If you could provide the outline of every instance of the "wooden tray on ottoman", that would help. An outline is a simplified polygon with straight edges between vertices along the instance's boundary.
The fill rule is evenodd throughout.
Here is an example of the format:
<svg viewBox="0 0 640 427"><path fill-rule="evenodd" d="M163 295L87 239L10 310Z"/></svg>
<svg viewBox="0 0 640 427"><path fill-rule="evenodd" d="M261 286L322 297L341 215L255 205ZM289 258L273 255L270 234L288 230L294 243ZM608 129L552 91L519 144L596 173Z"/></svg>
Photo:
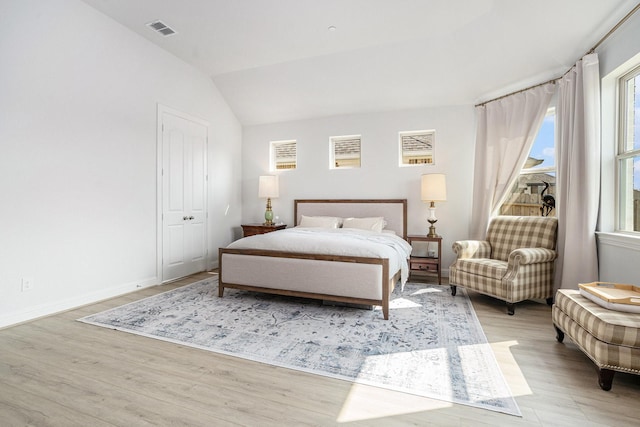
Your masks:
<svg viewBox="0 0 640 427"><path fill-rule="evenodd" d="M624 284L619 284L608 282L593 282L585 284L579 284L580 293L587 298L596 303L608 309L634 313L640 313L640 287L634 285Z"/></svg>

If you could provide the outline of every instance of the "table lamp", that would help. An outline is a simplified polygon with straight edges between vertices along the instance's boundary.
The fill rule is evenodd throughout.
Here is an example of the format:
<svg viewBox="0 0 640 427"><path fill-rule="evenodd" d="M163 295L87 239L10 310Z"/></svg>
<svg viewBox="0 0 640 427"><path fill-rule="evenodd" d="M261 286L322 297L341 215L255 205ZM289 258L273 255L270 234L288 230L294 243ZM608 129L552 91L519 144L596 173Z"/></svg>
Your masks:
<svg viewBox="0 0 640 427"><path fill-rule="evenodd" d="M421 200L426 203L430 201L428 222L430 223L429 231L426 237L439 237L437 236L434 224L438 221L435 215L435 201L446 201L446 183L444 174L423 174L421 181Z"/></svg>
<svg viewBox="0 0 640 427"><path fill-rule="evenodd" d="M259 198L267 198L266 209L264 217L266 221L262 224L270 226L274 225L272 207L271 202L271 198L277 198L279 194L278 176L259 176Z"/></svg>

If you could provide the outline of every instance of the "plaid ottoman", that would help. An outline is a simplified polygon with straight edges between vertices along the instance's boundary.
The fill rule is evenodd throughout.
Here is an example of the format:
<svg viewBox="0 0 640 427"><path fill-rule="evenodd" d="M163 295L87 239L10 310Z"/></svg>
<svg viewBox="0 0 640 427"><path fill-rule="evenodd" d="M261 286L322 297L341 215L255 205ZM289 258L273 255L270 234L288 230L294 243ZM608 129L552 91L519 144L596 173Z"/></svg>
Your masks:
<svg viewBox="0 0 640 427"><path fill-rule="evenodd" d="M562 343L565 334L597 365L599 385L604 390L611 390L613 375L617 371L640 374L640 314L610 310L603 307L582 296L578 290L566 289L561 289L557 291L552 309L552 320L557 333L557 341Z"/></svg>

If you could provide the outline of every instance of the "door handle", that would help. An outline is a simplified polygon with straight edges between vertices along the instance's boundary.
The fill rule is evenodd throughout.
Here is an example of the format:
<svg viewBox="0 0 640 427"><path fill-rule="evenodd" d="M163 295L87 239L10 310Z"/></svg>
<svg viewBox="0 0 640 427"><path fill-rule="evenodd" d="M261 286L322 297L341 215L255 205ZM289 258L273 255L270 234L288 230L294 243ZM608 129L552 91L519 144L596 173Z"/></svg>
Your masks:
<svg viewBox="0 0 640 427"><path fill-rule="evenodd" d="M188 218L189 220L193 220L194 218L194 216L189 216Z"/></svg>
<svg viewBox="0 0 640 427"><path fill-rule="evenodd" d="M185 220L185 221L189 219L189 217L185 216L183 216L183 220Z"/></svg>

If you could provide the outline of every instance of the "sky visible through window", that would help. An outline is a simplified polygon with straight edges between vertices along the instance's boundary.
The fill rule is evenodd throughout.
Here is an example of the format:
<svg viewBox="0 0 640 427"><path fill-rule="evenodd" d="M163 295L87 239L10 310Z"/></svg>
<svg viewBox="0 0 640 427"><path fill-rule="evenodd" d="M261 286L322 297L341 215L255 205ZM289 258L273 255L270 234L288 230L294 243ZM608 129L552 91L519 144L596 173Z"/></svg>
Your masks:
<svg viewBox="0 0 640 427"><path fill-rule="evenodd" d="M530 157L532 157L543 161L542 163L536 166L537 168L546 167L555 167L555 161L554 138L555 118L555 114L548 114L545 118L532 147L530 151Z"/></svg>

